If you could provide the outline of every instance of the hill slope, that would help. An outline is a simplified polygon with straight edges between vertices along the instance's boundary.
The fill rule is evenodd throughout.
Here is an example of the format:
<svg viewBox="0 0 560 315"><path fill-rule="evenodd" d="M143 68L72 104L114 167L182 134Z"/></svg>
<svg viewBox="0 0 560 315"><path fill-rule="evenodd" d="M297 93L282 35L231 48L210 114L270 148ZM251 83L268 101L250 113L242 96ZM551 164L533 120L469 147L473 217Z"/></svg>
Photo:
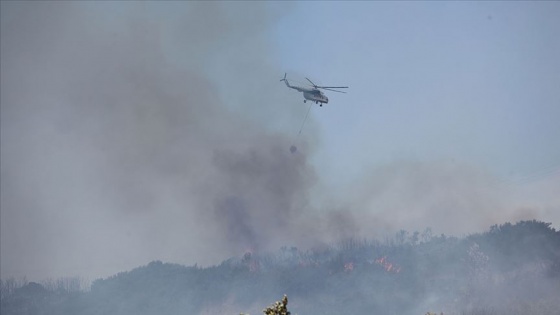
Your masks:
<svg viewBox="0 0 560 315"><path fill-rule="evenodd" d="M487 232L476 234L460 239L443 235L433 237L429 231L409 234L403 230L387 242L346 240L322 250L301 251L296 248L283 248L273 254L247 253L239 258L231 258L213 267L184 266L156 261L130 271L94 281L90 290L80 290L79 286L26 283L14 286L12 281L2 280L1 314L136 314L218 314L261 313L263 308L283 294L290 296L290 309L293 314L423 314L431 310L448 314L555 314L560 307L557 298L560 294L560 233L551 228L549 223L534 221L522 221L517 223L492 226Z"/></svg>

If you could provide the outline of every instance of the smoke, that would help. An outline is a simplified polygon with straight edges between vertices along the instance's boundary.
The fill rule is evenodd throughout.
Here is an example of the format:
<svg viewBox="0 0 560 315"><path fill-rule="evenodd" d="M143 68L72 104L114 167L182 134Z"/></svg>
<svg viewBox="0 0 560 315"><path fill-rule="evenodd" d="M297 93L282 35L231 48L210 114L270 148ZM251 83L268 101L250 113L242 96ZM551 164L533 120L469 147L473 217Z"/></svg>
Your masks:
<svg viewBox="0 0 560 315"><path fill-rule="evenodd" d="M290 6L268 9L268 3L171 2L157 5L149 2L130 3L2 2L1 19L1 236L2 276L54 277L72 275L91 277L107 276L157 259L185 264L213 264L246 251L276 249L283 245L314 246L350 237L378 237L403 229L411 231L431 227L438 233L459 234L480 231L493 224L522 219L544 219L558 212L557 176L537 194L521 197L516 190L504 190L489 173L466 164L444 161L395 161L373 168L364 168L363 177L350 187L337 187L339 198L321 182L320 171L311 166L318 143L317 128L312 118L294 145L297 130L308 108L288 101L291 94L277 81L286 69L279 69L266 33Z"/></svg>
<svg viewBox="0 0 560 315"><path fill-rule="evenodd" d="M165 12L152 12L149 3L96 4L56 3L2 3L2 272L32 276L78 274L90 276L107 275L157 258L184 263L214 263L245 250L265 248L273 240L288 236L289 222L296 221L307 199L308 187L314 182L314 173L305 156L313 151L304 140L297 155L291 154L290 118L298 113L299 107L285 106L276 87L262 82L267 80L276 83L279 71L270 65L270 50L262 33L275 18L263 4L239 5L216 3L170 3ZM122 11L124 18L100 13L108 9ZM264 117L265 106L273 108L277 115ZM266 103L252 96L255 90L269 99ZM236 80L228 74L239 69Z"/></svg>
<svg viewBox="0 0 560 315"><path fill-rule="evenodd" d="M354 209L353 219L359 221L359 235L380 238L399 230L414 231L422 231L429 227L434 233L458 236L462 236L486 230L491 225L507 222L536 219L546 221L559 219L551 213L558 210L560 200L553 192L560 182L558 176L551 176L538 181L519 184L506 181L487 170L468 163L451 160L421 160L399 159L365 171L363 178L348 190L347 203L342 208Z"/></svg>

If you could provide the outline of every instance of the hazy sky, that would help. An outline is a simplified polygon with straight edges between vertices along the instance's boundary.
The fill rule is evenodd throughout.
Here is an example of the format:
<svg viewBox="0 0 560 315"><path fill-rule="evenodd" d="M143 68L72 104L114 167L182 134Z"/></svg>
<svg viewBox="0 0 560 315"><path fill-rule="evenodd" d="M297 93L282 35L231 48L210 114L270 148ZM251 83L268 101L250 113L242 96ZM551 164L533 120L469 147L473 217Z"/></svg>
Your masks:
<svg viewBox="0 0 560 315"><path fill-rule="evenodd" d="M1 2L1 277L26 276L31 280L63 276L103 277L157 260L188 264L214 264L248 250L274 250L282 246L315 247L348 236L381 237L401 229L434 231L459 236L486 230L490 225L532 218L560 225L560 2L459 2ZM285 72L295 83L304 84L307 76L319 85L349 85L348 94L327 93L331 103L323 107L313 106L302 132L298 133L308 109L301 94L278 82Z"/></svg>

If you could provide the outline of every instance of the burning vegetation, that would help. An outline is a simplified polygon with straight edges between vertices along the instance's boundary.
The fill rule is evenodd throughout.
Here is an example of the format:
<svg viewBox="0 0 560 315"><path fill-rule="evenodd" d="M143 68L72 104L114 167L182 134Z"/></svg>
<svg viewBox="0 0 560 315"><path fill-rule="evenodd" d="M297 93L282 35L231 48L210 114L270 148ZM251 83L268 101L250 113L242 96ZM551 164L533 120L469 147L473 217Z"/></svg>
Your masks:
<svg viewBox="0 0 560 315"><path fill-rule="evenodd" d="M388 261L386 256L384 256L380 258L375 260L375 263L379 265L388 272L399 273L401 269L401 267L394 264Z"/></svg>

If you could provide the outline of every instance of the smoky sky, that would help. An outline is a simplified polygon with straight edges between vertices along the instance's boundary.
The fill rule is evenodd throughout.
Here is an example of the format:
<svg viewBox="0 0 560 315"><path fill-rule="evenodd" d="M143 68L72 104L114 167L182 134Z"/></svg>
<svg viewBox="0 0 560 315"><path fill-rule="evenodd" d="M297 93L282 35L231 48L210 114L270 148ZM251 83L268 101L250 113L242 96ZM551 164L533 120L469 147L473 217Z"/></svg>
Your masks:
<svg viewBox="0 0 560 315"><path fill-rule="evenodd" d="M307 163L304 153L293 154L289 150L292 139L270 130L245 113L240 114L233 104L226 102L207 65L223 62L224 56L212 56L226 47L221 45L226 38L233 52L246 51L227 61L234 67L249 61L261 75L273 75L268 66L252 55L265 51L266 44L255 27L266 13L260 4L251 5L254 16L244 21L222 4L180 6L184 16L173 24L177 29L169 31L169 24L141 5L125 4L123 18L102 22L83 6L67 3L3 4L2 27L2 269L14 273L36 270L38 274L88 273L87 268L103 270L102 264L120 264L114 270L158 258L207 263L249 250L256 250L281 235L305 204L307 188L313 181L313 171ZM177 68L170 63L169 43L179 46L186 62ZM91 10L111 9L110 5L102 5ZM244 88L241 84L232 83L231 89ZM237 102L251 100L238 97Z"/></svg>
<svg viewBox="0 0 560 315"><path fill-rule="evenodd" d="M157 259L186 264L212 264L247 251L274 249L285 245L312 246L359 235L375 236L403 228L418 229L439 224L443 233L485 228L504 219L533 217L535 203L528 202L520 216L518 205L508 200L511 194L487 189L488 175L463 164L399 161L378 167L364 167L363 177L352 187L339 187L347 195L340 201L319 182L320 171L310 161L321 141L312 117L306 122L305 133L296 135L307 107L289 102L290 92L278 81L285 71L278 66L266 32L286 12L272 13L265 3L171 2L164 8L149 2L130 3L2 2L1 19L1 226L2 276L24 276L38 278L77 275L91 278L107 276ZM557 198L542 205L551 212L558 208Z"/></svg>

